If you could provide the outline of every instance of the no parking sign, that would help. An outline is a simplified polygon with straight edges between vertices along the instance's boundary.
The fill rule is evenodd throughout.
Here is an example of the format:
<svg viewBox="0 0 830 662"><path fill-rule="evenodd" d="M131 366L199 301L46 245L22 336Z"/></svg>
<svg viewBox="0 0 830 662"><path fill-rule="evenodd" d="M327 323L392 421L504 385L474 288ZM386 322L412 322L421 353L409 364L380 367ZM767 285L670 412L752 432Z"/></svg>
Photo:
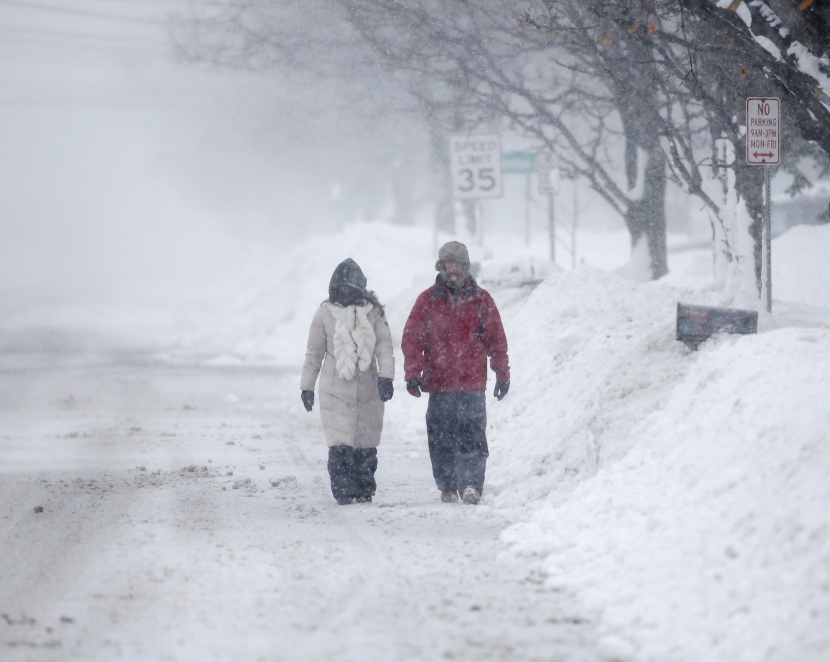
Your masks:
<svg viewBox="0 0 830 662"><path fill-rule="evenodd" d="M746 98L746 162L750 165L778 165L780 161L780 98Z"/></svg>

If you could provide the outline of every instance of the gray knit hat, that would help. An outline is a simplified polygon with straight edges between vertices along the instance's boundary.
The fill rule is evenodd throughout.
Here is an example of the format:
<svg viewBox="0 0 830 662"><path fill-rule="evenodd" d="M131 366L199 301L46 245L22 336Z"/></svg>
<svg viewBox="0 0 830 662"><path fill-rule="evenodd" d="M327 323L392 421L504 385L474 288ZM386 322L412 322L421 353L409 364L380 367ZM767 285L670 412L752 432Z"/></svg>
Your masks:
<svg viewBox="0 0 830 662"><path fill-rule="evenodd" d="M451 241L444 244L439 250L439 256L435 266L436 271L443 271L443 264L446 262L454 262L469 265L469 256L467 248L463 243L456 241Z"/></svg>

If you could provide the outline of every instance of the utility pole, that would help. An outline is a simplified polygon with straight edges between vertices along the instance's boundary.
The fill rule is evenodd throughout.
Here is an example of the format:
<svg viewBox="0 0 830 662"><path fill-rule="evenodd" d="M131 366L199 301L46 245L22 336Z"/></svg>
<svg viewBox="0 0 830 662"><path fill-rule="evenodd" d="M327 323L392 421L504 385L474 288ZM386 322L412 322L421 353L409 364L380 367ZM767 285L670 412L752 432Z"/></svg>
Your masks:
<svg viewBox="0 0 830 662"><path fill-rule="evenodd" d="M550 258L551 262L555 262L555 227L554 204L554 197L557 187L553 177L554 173L558 174L556 167L555 158L553 153L549 151L540 151L538 155L538 171L539 193L543 195L547 195L548 201L548 232L550 248Z"/></svg>

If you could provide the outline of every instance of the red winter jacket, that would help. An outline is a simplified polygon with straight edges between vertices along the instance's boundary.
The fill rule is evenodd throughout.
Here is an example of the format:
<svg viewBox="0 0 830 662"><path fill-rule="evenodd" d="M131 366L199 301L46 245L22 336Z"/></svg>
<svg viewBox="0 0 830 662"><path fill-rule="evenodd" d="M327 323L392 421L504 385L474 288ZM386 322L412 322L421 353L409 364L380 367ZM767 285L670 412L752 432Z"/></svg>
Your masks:
<svg viewBox="0 0 830 662"><path fill-rule="evenodd" d="M496 304L489 293L479 287L473 278L469 277L461 288L454 292L446 287L439 274L436 284L419 295L404 328L402 343L404 358L405 379L421 378L423 382L423 390L427 392L464 392L485 390L487 379L487 356L491 357L491 368L495 372L497 381L506 381L510 379L507 341Z"/></svg>

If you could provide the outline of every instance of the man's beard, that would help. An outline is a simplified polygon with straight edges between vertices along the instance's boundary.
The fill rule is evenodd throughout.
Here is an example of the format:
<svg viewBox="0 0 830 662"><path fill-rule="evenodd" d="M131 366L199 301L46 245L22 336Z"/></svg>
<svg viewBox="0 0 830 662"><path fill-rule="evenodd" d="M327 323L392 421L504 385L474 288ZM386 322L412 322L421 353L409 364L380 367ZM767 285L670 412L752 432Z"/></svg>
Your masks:
<svg viewBox="0 0 830 662"><path fill-rule="evenodd" d="M460 273L452 275L445 271L441 271L441 276L446 285L452 289L460 288L466 280L470 270L465 270Z"/></svg>

